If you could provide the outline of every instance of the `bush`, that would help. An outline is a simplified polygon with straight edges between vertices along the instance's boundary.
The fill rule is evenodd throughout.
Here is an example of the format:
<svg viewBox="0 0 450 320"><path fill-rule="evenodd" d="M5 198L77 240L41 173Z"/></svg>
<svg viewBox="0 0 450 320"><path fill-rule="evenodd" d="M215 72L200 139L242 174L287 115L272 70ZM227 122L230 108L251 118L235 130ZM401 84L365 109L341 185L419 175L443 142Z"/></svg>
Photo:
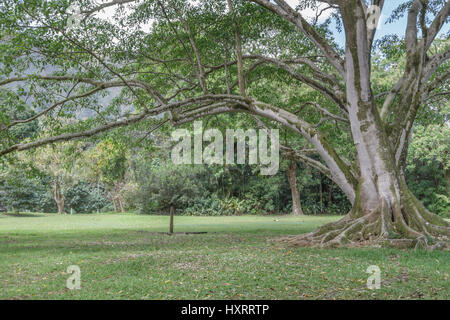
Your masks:
<svg viewBox="0 0 450 320"><path fill-rule="evenodd" d="M30 212L56 212L56 205L53 200L47 189L46 184L49 181L44 177L31 177L21 170L12 169L1 174L0 185L0 205L5 210L11 212L25 211Z"/></svg>
<svg viewBox="0 0 450 320"><path fill-rule="evenodd" d="M9 168L9 170L2 173L0 177L0 211L21 212L19 211L32 212L57 212L56 204L52 196L50 187L50 178L44 175L38 175L15 168ZM89 213L99 211L111 210L111 204L103 187L97 188L97 185L86 182L80 182L69 189L65 196L66 211L69 212L71 207L76 213Z"/></svg>
<svg viewBox="0 0 450 320"><path fill-rule="evenodd" d="M103 185L99 185L81 181L69 189L66 194L66 209L69 213L71 209L75 211L75 213L91 213L99 211L108 211L113 210L111 202L107 197L107 193Z"/></svg>

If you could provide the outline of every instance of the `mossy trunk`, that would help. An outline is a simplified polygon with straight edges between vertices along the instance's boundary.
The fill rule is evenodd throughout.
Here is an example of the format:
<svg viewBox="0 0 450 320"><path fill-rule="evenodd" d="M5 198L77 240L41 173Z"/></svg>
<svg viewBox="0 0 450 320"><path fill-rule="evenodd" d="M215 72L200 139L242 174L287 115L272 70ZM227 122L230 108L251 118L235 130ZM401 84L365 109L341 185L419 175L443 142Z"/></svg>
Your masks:
<svg viewBox="0 0 450 320"><path fill-rule="evenodd" d="M353 141L357 152L356 162L359 176L352 209L341 221L323 226L311 233L288 239L288 241L304 245L336 246L347 245L388 245L398 247L416 247L421 246L426 248L449 247L450 225L443 219L427 210L413 195L406 184L402 167L401 154L405 154L408 146L407 139L401 139L402 143L395 143L396 137L381 118L371 90L370 73L370 53L369 44L364 37L367 30L363 8L355 2L351 2L343 8L344 23L349 26L346 30L346 83L347 107ZM407 130L405 136L408 136L408 124L393 131L400 132ZM415 105L409 108L415 109Z"/></svg>
<svg viewBox="0 0 450 320"><path fill-rule="evenodd" d="M362 158L367 163L359 163L362 170L354 204L350 212L342 219L335 223L325 225L309 234L282 239L294 244L305 246L317 246L328 247L370 245L378 246L409 247L432 249L439 248L449 248L450 232L450 224L440 217L428 211L412 193L407 186L406 181L400 169L388 166L392 161L389 154L378 153L378 157ZM370 168L370 172L363 172L364 168Z"/></svg>
<svg viewBox="0 0 450 320"><path fill-rule="evenodd" d="M450 226L445 220L430 212L416 199L407 186L403 171L384 128L377 113L375 105L370 101L361 100L361 92L355 89L348 91L349 100L354 103L349 104L349 112L352 134L357 152L357 162L359 170L359 180L352 209L344 218L336 223L328 224L309 234L291 239L295 244L330 246L371 244L376 245L388 245L398 247L416 247L421 246L427 248L449 247Z"/></svg>

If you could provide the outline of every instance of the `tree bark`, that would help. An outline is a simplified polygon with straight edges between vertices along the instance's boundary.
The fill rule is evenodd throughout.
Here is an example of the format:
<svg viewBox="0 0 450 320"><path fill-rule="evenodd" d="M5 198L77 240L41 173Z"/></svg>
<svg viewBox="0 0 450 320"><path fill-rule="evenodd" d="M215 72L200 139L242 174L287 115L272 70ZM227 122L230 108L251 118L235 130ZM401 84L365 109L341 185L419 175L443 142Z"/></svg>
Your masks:
<svg viewBox="0 0 450 320"><path fill-rule="evenodd" d="M116 201L114 197L112 199L114 208L114 212L117 213L118 211Z"/></svg>
<svg viewBox="0 0 450 320"><path fill-rule="evenodd" d="M299 215L304 215L301 205L299 192L298 190L296 178L297 166L296 162L294 160L290 160L287 170L288 179L291 191L292 201L292 215L298 216Z"/></svg>
<svg viewBox="0 0 450 320"><path fill-rule="evenodd" d="M59 202L57 202L58 211L58 214L63 214L64 212L64 200L63 200Z"/></svg>
<svg viewBox="0 0 450 320"><path fill-rule="evenodd" d="M170 220L169 233L172 234L173 234L174 230L174 213L175 209L173 205L171 205L170 208Z"/></svg>
<svg viewBox="0 0 450 320"><path fill-rule="evenodd" d="M63 214L64 212L65 199L61 189L60 180L59 182L59 177L55 177L54 184L54 189L53 196L55 201L57 205L58 210L58 214Z"/></svg>
<svg viewBox="0 0 450 320"><path fill-rule="evenodd" d="M126 212L123 198L119 193L118 199L121 212L121 213L125 213Z"/></svg>

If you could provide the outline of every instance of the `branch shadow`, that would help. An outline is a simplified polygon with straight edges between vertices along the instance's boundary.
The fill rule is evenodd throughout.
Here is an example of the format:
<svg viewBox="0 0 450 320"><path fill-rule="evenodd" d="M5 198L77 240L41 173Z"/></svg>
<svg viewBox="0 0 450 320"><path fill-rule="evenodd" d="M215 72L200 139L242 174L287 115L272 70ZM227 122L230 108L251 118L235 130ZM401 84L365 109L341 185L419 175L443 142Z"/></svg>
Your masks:
<svg viewBox="0 0 450 320"><path fill-rule="evenodd" d="M45 215L39 214L20 213L2 213L1 212L0 217L12 217L27 218L44 217L45 217Z"/></svg>

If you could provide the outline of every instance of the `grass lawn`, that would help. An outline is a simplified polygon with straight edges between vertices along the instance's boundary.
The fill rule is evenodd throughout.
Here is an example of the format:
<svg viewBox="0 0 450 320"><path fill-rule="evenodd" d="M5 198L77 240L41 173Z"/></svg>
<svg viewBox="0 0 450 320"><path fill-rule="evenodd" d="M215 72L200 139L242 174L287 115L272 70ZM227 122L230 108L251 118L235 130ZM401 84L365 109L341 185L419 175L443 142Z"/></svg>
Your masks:
<svg viewBox="0 0 450 320"><path fill-rule="evenodd" d="M423 299L450 299L450 252L407 251L390 249L324 249L294 248L267 241L281 235L297 234L309 231L324 223L339 219L331 216L284 217L175 217L175 231L208 231L207 234L190 235L180 234L171 236L155 233L168 230L168 217L125 214L73 215L62 216L42 214L34 214L23 217L0 216L0 299ZM369 275L365 271L369 265L378 265L381 270L382 285L380 290L368 290L365 285ZM78 265L81 270L81 289L72 291L65 288L68 275L65 271L69 265Z"/></svg>

